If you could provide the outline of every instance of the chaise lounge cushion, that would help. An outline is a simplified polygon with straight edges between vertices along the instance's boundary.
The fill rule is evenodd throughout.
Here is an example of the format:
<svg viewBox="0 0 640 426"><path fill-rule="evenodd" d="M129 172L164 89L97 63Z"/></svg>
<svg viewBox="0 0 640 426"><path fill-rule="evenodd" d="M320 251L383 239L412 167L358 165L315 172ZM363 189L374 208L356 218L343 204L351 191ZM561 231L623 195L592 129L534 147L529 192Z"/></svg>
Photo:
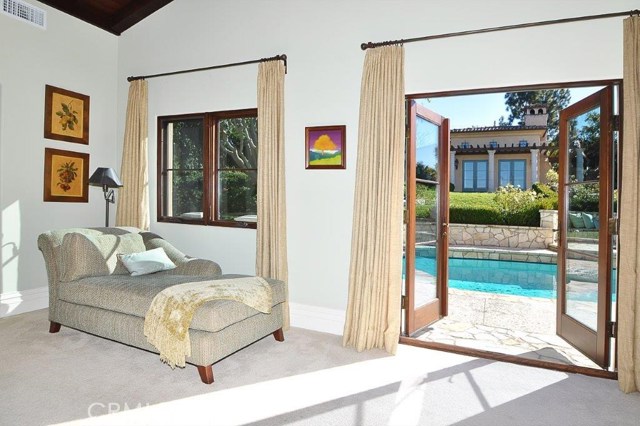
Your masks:
<svg viewBox="0 0 640 426"><path fill-rule="evenodd" d="M155 274L133 277L128 275L89 277L66 283L59 288L59 299L72 303L105 309L144 318L156 294L169 286L189 282L210 280L212 277L205 277L174 275L161 272ZM260 313L256 310L236 301L226 300L217 300L208 302L198 309L193 318L190 328L210 332L216 332L245 319ZM285 288L283 282L271 279L267 279L273 290L273 306L285 302ZM223 275L218 278L228 278L241 277L240 275Z"/></svg>
<svg viewBox="0 0 640 426"><path fill-rule="evenodd" d="M136 233L121 235L104 235L94 236L77 233L70 233L64 236L60 249L62 260L62 267L60 281L67 282L86 277L91 277L129 274L128 270L118 258L118 254L128 254L144 252L146 248L142 236Z"/></svg>

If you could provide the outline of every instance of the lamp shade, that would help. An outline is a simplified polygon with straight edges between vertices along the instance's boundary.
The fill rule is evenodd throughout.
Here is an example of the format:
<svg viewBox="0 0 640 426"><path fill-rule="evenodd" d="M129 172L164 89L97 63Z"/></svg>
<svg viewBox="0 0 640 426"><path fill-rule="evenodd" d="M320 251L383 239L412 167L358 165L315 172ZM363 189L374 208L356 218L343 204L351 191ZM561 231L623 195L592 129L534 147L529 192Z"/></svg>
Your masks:
<svg viewBox="0 0 640 426"><path fill-rule="evenodd" d="M108 188L122 187L123 185L120 180L115 171L111 168L98 167L89 179L89 184L95 186L110 187Z"/></svg>

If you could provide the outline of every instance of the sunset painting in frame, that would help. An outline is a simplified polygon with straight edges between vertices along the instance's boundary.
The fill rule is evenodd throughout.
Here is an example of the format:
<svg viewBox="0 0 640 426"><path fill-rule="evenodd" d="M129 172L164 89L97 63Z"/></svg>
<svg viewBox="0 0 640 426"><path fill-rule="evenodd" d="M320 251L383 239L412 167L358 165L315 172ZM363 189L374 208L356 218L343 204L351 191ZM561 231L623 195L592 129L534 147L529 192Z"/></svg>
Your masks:
<svg viewBox="0 0 640 426"><path fill-rule="evenodd" d="M306 169L345 169L346 159L346 126L342 125L335 126L306 127Z"/></svg>

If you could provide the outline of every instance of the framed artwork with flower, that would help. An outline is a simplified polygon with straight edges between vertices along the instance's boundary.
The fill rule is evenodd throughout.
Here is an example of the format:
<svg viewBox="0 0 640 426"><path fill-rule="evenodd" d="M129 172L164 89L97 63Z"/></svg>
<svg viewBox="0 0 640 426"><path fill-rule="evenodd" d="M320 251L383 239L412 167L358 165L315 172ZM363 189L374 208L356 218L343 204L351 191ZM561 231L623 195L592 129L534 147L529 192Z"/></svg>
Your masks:
<svg viewBox="0 0 640 426"><path fill-rule="evenodd" d="M306 147L306 169L346 169L346 125L336 125L334 126L306 127L305 131Z"/></svg>
<svg viewBox="0 0 640 426"><path fill-rule="evenodd" d="M89 96L52 86L46 84L45 89L45 107L44 136L45 138L77 143L84 144L89 144L89 114L90 100Z"/></svg>
<svg viewBox="0 0 640 426"><path fill-rule="evenodd" d="M89 158L89 154L49 148L45 148L44 177L44 201L49 202L88 202Z"/></svg>

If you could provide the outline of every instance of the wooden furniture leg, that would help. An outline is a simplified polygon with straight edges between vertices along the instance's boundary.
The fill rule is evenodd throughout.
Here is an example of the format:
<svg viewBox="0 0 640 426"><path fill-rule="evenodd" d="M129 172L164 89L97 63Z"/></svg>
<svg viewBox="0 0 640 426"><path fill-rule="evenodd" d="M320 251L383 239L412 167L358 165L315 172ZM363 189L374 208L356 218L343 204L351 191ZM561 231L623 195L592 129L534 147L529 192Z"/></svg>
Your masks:
<svg viewBox="0 0 640 426"><path fill-rule="evenodd" d="M212 369L212 365L207 365L209 366L197 366L198 371L200 376L203 383L207 384L211 384L214 382L214 378Z"/></svg>
<svg viewBox="0 0 640 426"><path fill-rule="evenodd" d="M282 328L279 329L273 332L273 337L274 335L275 340L280 342L284 341L284 334Z"/></svg>
<svg viewBox="0 0 640 426"><path fill-rule="evenodd" d="M56 322L51 321L50 324L49 332L51 333L55 333L59 332L61 328L61 324Z"/></svg>

